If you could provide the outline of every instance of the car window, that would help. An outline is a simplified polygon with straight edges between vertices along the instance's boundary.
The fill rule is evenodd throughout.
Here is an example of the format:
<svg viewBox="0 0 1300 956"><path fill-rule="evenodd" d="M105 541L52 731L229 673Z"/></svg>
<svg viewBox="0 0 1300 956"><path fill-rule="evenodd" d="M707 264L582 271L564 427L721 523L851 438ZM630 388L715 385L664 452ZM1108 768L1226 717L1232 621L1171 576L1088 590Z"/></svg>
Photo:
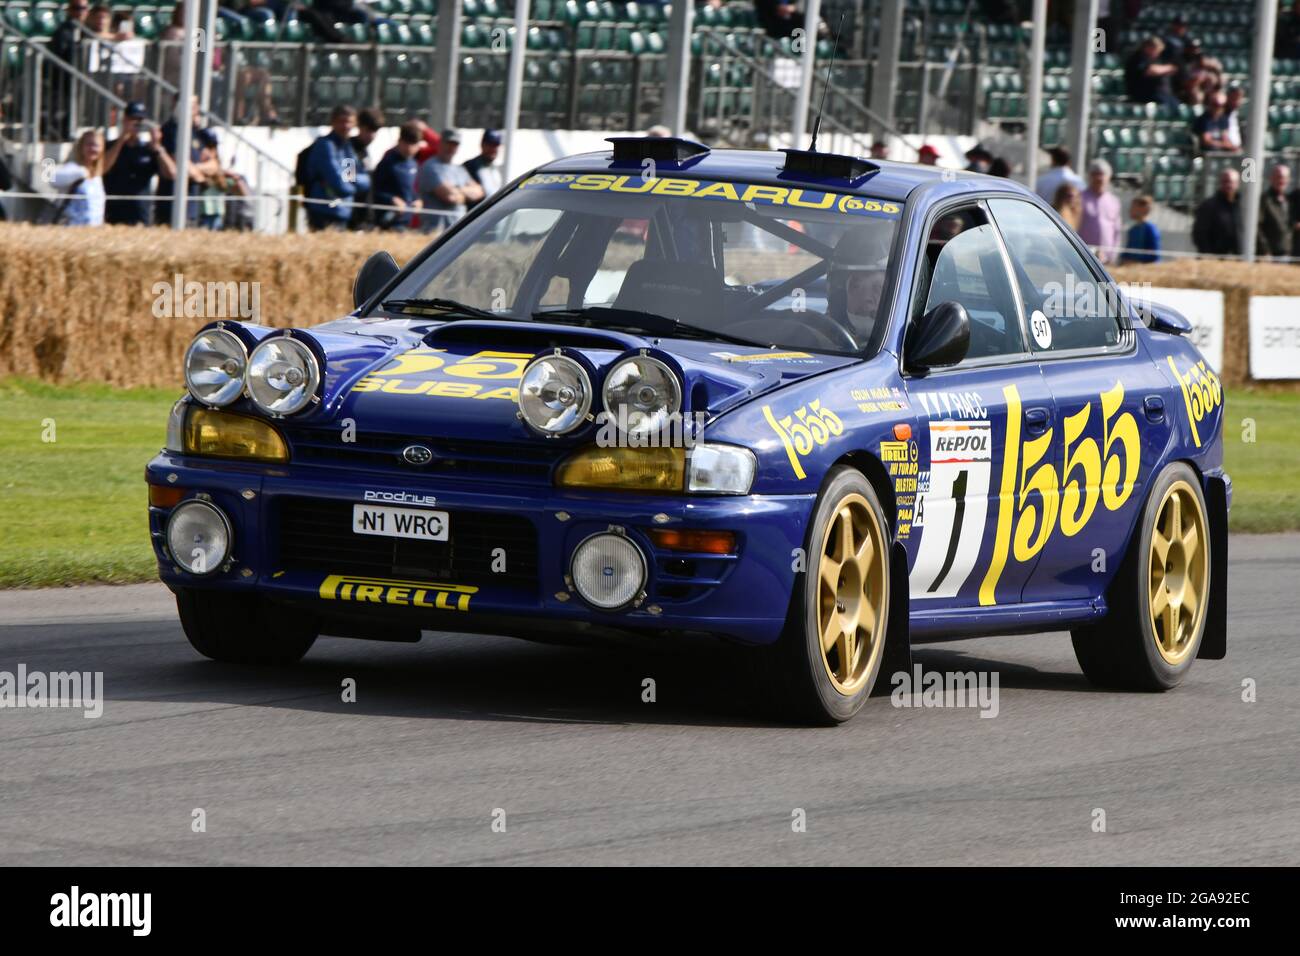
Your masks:
<svg viewBox="0 0 1300 956"><path fill-rule="evenodd" d="M513 300L527 272L543 243L552 232L561 218L561 211L546 209L517 209L502 217L492 228L479 233L457 258L450 262L415 293L420 296L452 299L478 308L499 310L503 303ZM562 279L547 288L543 301L564 305L567 288Z"/></svg>
<svg viewBox="0 0 1300 956"><path fill-rule="evenodd" d="M1031 203L1018 200L997 199L989 201L989 206L1010 252L1035 351L1050 352L1114 346L1120 342L1119 299L1110 283L1097 281L1082 256L1049 215Z"/></svg>
<svg viewBox="0 0 1300 956"><path fill-rule="evenodd" d="M965 308L971 322L971 336L966 361L1023 353L1024 347L1016 294L1007 274L996 232L978 207L943 215L930 230L924 264L923 293L917 299L925 304L917 312L916 318L946 301L957 302Z"/></svg>

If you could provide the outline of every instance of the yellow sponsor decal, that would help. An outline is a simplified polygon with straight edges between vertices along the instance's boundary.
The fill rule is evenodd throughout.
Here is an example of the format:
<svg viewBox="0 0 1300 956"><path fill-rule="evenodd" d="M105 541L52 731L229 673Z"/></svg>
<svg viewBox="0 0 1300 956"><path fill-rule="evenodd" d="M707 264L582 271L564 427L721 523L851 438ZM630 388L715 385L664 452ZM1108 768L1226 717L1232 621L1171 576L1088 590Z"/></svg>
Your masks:
<svg viewBox="0 0 1300 956"><path fill-rule="evenodd" d="M639 172L628 174L538 174L524 181L519 188L613 192L677 196L687 198L813 209L834 209L846 214L892 218L901 214L902 208L899 204L857 195L775 185L730 183L726 182L643 175Z"/></svg>
<svg viewBox="0 0 1300 956"><path fill-rule="evenodd" d="M1207 367L1204 361L1200 361L1185 374L1179 372L1171 355L1167 360L1172 372L1179 383L1187 412L1194 443L1199 448L1202 444L1198 424L1217 407L1222 403L1222 385L1216 374Z"/></svg>
<svg viewBox="0 0 1300 956"><path fill-rule="evenodd" d="M795 351L785 352L765 352L742 354L726 354L726 361L732 363L757 362L772 360L804 359L813 357L810 353Z"/></svg>
<svg viewBox="0 0 1300 956"><path fill-rule="evenodd" d="M446 356L441 350L415 349L396 358L392 363L362 379L352 387L355 392L376 392L399 395L424 395L437 398L486 399L516 402L518 397L517 382L533 354L487 350L459 358Z"/></svg>
<svg viewBox="0 0 1300 956"><path fill-rule="evenodd" d="M781 440L797 479L802 480L807 476L800 459L811 453L815 447L824 445L833 437L843 433L843 423L834 412L821 406L820 400L815 400L797 409L794 413L778 419L769 405L762 408L765 419Z"/></svg>
<svg viewBox="0 0 1300 956"><path fill-rule="evenodd" d="M1141 443L1137 422L1131 412L1121 412L1125 393L1120 381L1099 395L1101 438L1082 436L1092 415L1093 402L1063 419L1063 455L1060 475L1050 453L1055 428L1048 428L1042 436L1021 441L1022 401L1015 384L1003 388L1007 409L1006 443L1001 478L993 554L979 593L980 605L996 604L996 586L1010 559L1023 564L1036 558L1058 526L1067 538L1078 534L1094 516L1099 501L1107 510L1116 511L1128 501L1134 489L1139 468Z"/></svg>
<svg viewBox="0 0 1300 956"><path fill-rule="evenodd" d="M320 584L319 595L321 599L404 606L441 610L469 611L471 597L478 591L477 587L429 582L398 580L345 575L329 575Z"/></svg>

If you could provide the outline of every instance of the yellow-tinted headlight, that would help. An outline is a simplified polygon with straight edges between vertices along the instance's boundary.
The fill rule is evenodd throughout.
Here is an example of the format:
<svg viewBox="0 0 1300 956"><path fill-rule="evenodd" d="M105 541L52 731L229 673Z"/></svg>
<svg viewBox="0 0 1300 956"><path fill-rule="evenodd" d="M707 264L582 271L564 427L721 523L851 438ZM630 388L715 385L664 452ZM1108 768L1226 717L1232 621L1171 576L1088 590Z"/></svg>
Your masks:
<svg viewBox="0 0 1300 956"><path fill-rule="evenodd" d="M622 490L680 492L684 491L685 454L682 448L604 448L594 447L579 451L561 463L556 476L556 485L568 487L589 487Z"/></svg>
<svg viewBox="0 0 1300 956"><path fill-rule="evenodd" d="M255 418L194 406L190 408L184 429L184 453L208 456L276 462L287 462L289 458L288 447L280 433L270 425Z"/></svg>

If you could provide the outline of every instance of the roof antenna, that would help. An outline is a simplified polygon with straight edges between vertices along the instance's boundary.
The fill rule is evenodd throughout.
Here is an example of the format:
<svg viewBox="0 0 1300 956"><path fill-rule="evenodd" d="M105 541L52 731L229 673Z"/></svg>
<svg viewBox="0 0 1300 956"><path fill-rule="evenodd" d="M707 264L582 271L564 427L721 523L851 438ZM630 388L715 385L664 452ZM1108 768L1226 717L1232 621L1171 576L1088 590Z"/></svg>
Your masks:
<svg viewBox="0 0 1300 956"><path fill-rule="evenodd" d="M839 43L846 11L842 11L829 62L822 95L812 129L812 133L809 152L817 152L817 142L823 115L827 93L829 88L833 66Z"/></svg>

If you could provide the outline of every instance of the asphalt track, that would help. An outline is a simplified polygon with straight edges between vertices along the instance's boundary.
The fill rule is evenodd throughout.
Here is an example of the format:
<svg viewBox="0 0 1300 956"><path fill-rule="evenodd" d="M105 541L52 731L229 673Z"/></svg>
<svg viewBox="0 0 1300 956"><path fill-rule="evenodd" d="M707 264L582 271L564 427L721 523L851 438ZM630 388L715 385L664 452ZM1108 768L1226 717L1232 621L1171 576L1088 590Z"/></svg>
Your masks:
<svg viewBox="0 0 1300 956"><path fill-rule="evenodd" d="M1229 658L1197 662L1184 686L1163 695L1102 692L1084 683L1065 634L996 638L921 648L916 658L927 670L998 671L1000 711L990 720L974 709L902 709L876 697L852 723L836 729L790 728L754 720L729 697L733 659L716 651L542 646L505 638L426 636L418 646L321 639L301 666L283 671L247 670L201 660L185 642L166 591L154 586L0 593L0 671L103 671L103 717L87 720L79 710L0 709L0 864L1076 864L1300 864L1300 535L1233 538ZM641 702L645 677L656 680L657 702ZM357 681L356 703L341 701L341 683ZM1246 678L1256 681L1256 703L1241 700ZM192 832L194 809L204 810L207 832ZM806 814L806 833L791 828L796 807ZM1096 809L1105 810L1106 832L1093 832ZM504 811L505 833L491 827L497 810Z"/></svg>

